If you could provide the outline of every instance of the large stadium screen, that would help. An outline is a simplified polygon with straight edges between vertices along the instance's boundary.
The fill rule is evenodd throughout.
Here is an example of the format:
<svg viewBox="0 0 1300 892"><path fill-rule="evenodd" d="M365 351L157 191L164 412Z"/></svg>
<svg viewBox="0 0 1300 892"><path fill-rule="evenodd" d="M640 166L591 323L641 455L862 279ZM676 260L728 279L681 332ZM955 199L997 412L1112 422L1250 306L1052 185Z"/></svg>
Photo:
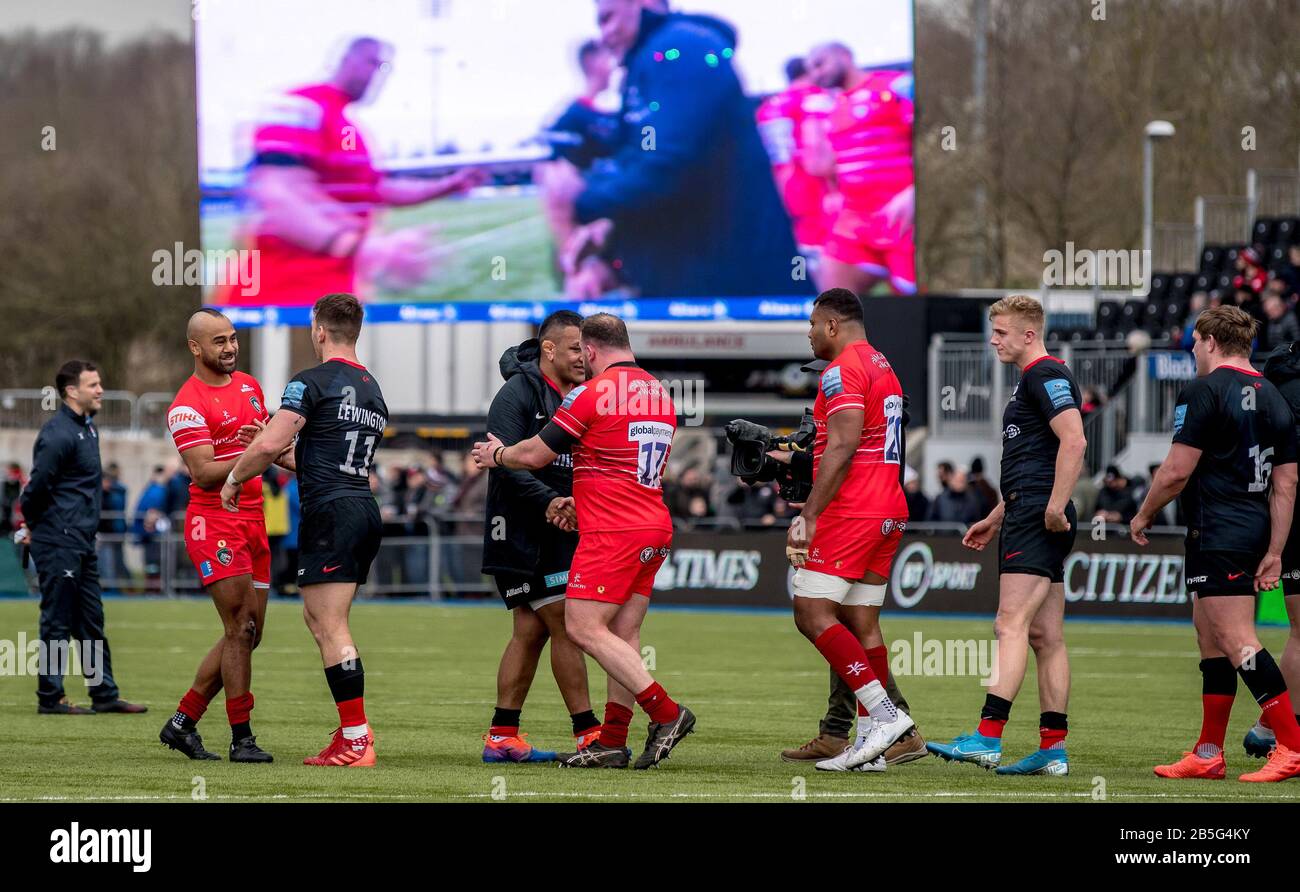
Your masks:
<svg viewBox="0 0 1300 892"><path fill-rule="evenodd" d="M207 302L225 307L242 323L305 323L311 303L324 292L351 291L365 299L373 321L534 320L560 305L609 309L641 319L801 319L816 289L844 284L860 292L913 293L912 0L702 0L683 7L649 0L210 0L196 17L202 233Z"/></svg>

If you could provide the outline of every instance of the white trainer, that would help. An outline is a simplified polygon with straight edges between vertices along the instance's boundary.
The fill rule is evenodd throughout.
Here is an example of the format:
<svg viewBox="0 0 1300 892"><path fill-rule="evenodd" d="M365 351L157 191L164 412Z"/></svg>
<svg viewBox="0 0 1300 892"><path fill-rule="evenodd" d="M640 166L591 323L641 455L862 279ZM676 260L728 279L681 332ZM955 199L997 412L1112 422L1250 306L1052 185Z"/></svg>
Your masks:
<svg viewBox="0 0 1300 892"><path fill-rule="evenodd" d="M869 730L861 744L845 754L845 764L848 769L854 769L874 761L879 757L895 742L915 726L913 720L904 712L899 710L894 721L885 724L873 719Z"/></svg>
<svg viewBox="0 0 1300 892"><path fill-rule="evenodd" d="M885 771L887 766L883 754L874 760L855 766L848 766L848 760L854 751L852 747L846 747L842 753L835 757L817 762L815 766L818 771L838 771L881 772Z"/></svg>

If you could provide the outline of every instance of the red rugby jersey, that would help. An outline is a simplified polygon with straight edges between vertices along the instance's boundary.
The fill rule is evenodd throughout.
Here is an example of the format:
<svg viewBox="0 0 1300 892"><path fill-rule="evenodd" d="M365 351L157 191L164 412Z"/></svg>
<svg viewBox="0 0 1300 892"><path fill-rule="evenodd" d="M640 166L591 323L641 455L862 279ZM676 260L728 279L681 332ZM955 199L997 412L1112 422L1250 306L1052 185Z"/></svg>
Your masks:
<svg viewBox="0 0 1300 892"><path fill-rule="evenodd" d="M167 424L179 452L205 445L213 446L215 460L237 459L246 450L237 437L239 427L269 418L260 384L251 376L236 370L228 384L218 387L206 384L193 375L182 385L168 411ZM261 515L262 509L262 481L260 475L245 482L239 501L240 513ZM191 506L199 513L221 511L220 488L205 490L192 483L189 489Z"/></svg>
<svg viewBox="0 0 1300 892"><path fill-rule="evenodd" d="M576 440L573 449L573 487L580 533L653 529L672 530L672 521L663 500L662 481L676 427L676 412L669 393L655 377L631 363L617 363L569 393L551 421Z"/></svg>
<svg viewBox="0 0 1300 892"><path fill-rule="evenodd" d="M907 513L906 499L900 483L900 464L902 452L902 388L887 359L865 339L849 345L823 372L813 411L816 433L814 445L814 481L827 444L829 417L845 409L861 409L864 413L863 427L858 448L839 490L823 514L854 517L905 517Z"/></svg>

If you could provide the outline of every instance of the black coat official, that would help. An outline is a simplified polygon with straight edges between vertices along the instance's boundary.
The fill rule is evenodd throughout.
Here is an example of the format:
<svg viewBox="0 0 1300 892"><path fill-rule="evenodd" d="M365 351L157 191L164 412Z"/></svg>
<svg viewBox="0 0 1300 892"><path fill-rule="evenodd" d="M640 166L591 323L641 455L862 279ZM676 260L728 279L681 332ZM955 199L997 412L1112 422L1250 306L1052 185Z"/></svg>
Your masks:
<svg viewBox="0 0 1300 892"><path fill-rule="evenodd" d="M547 522L544 514L554 498L572 496L572 457L568 453L559 455L552 464L535 471L497 468L490 469L482 569L483 574L537 575L568 571L577 543L577 533L565 532ZM499 362L505 384L494 398L488 412L487 429L498 436L503 444L512 445L535 436L546 425L563 400L558 389L543 376L539 366L540 342L535 337L505 351Z"/></svg>
<svg viewBox="0 0 1300 892"><path fill-rule="evenodd" d="M102 493L102 475L98 432L90 416L76 413L65 402L41 430L34 446L32 471L21 497L23 516L30 533L30 551L37 571L41 593L40 628L43 655L38 683L38 702L43 709L56 708L64 696L62 664L46 658L72 640L77 640L85 673L98 681L88 689L94 705L102 707L119 701L119 692L112 676L110 654L105 634L95 539L99 524Z"/></svg>

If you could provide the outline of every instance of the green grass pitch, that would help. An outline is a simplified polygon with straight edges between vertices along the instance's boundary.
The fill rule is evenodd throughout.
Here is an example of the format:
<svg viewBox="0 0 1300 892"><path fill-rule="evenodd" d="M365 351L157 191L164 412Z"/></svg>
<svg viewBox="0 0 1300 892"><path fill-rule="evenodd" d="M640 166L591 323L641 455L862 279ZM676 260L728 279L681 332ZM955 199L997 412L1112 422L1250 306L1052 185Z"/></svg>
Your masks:
<svg viewBox="0 0 1300 892"><path fill-rule="evenodd" d="M303 767L300 759L321 749L337 722L315 649L295 603L273 602L254 666L255 732L278 762L270 766L188 761L158 744L157 733L191 680L197 661L219 632L214 609L203 600L139 601L116 599L106 603L116 674L126 696L151 706L147 716L37 716L33 677L8 673L0 678L0 727L4 727L0 801L191 801L201 793L210 801L286 800L327 801L758 801L989 801L1094 801L1104 784L1105 801L1300 801L1300 783L1258 785L1237 783L1236 775L1260 764L1243 756L1239 740L1257 715L1255 705L1242 687L1228 738L1229 781L1162 781L1151 774L1151 765L1179 756L1199 731L1199 674L1191 625L1069 622L1066 629L1074 675L1069 746L1072 773L1067 777L1010 778L931 758L876 774L829 774L780 762L778 751L812 737L827 694L827 667L786 616L773 613L652 610L642 640L654 649L656 678L699 715L697 729L661 768L647 772L566 770L550 764L483 765L481 739L492 712L496 663L510 628L504 609L358 603L353 612L354 633L366 666L368 714L377 732L380 763L376 769L336 770ZM943 740L973 727L985 692L975 677L899 676L923 734ZM570 745L569 722L544 656L522 723L535 743L552 750ZM885 615L886 633L894 639L988 639L991 622ZM1036 688L1031 669L1008 728L1006 754L1012 760L1037 744ZM0 600L0 639L36 635L37 603L31 600ZM200 727L211 750L224 753L229 738L220 697ZM1268 628L1263 642L1279 656L1286 631ZM603 703L603 674L590 662L594 701ZM637 752L644 740L644 717L638 714L629 743ZM67 686L73 699L87 702L80 678Z"/></svg>

